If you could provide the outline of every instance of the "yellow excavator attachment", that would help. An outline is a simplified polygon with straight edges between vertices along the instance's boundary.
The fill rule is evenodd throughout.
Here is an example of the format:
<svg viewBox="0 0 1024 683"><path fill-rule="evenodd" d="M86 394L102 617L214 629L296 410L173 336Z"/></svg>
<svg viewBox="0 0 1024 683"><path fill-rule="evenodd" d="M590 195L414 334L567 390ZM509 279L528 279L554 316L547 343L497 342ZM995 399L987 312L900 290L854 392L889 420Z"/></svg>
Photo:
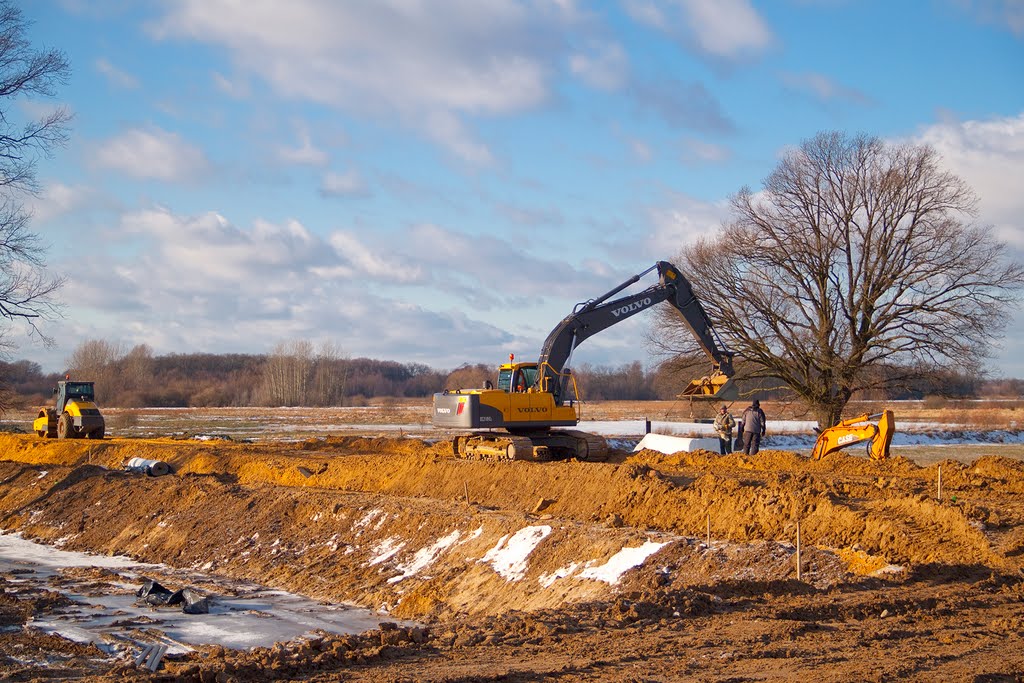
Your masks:
<svg viewBox="0 0 1024 683"><path fill-rule="evenodd" d="M691 381L680 396L694 399L735 400L739 397L738 387L730 377L720 372L715 372L710 375Z"/></svg>
<svg viewBox="0 0 1024 683"><path fill-rule="evenodd" d="M887 409L878 414L861 416L844 420L820 433L812 451L812 460L818 460L831 453L855 444L869 441L868 454L872 460L883 460L889 457L889 451L895 430L895 422L893 412ZM877 424L871 421L877 419Z"/></svg>

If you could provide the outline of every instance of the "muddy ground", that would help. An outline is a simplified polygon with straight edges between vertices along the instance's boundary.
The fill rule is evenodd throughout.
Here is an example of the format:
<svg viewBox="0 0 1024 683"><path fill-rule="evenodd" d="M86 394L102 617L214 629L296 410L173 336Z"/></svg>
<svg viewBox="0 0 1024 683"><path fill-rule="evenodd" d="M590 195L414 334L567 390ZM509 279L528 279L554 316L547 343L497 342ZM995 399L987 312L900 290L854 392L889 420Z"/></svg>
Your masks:
<svg viewBox="0 0 1024 683"><path fill-rule="evenodd" d="M380 628L357 635L327 634L247 651L208 647L166 658L155 675L141 670L130 659L33 630L32 622L67 600L55 590L20 595L9 577L0 576L0 678L15 681L43 680L602 681L888 680L1024 681L1024 462L988 454L967 465L950 459L924 468L900 456L878 464L845 452L816 463L794 453L769 451L756 456L614 452L607 462L499 463L454 460L448 443L398 437L333 437L288 443L109 438L100 442L41 440L29 435L0 435L0 528L67 549L113 554L257 582L333 602L353 603L388 612ZM121 465L136 456L169 462L176 474L159 478L124 472ZM626 549L658 549L625 573L607 572ZM116 576L95 575L96 589L124 590ZM535 542L527 555L506 552L525 537ZM799 523L801 546L799 579L795 545ZM937 498L938 467L942 468L942 499Z"/></svg>

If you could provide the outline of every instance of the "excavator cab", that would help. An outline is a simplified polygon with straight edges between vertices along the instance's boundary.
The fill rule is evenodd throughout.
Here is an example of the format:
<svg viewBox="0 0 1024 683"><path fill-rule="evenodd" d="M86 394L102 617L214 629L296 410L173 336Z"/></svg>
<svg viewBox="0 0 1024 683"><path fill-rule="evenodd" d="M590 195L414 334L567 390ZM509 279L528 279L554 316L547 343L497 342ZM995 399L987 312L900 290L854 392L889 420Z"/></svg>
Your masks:
<svg viewBox="0 0 1024 683"><path fill-rule="evenodd" d="M503 391L511 393L524 393L537 385L538 371L536 363L525 363L515 364L503 364L499 369L497 384L497 389Z"/></svg>

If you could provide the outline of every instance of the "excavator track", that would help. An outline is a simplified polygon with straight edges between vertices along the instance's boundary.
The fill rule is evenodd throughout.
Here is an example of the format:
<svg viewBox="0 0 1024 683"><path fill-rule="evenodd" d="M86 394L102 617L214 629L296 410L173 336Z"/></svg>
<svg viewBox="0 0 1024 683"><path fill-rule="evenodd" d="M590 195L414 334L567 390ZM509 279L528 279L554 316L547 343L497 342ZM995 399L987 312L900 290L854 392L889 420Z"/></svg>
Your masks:
<svg viewBox="0 0 1024 683"><path fill-rule="evenodd" d="M453 454L459 458L502 461L512 460L529 461L542 461L572 459L587 461L603 461L608 456L608 445L604 438L598 435L576 430L548 430L512 434L497 432L484 432L458 436L453 439Z"/></svg>

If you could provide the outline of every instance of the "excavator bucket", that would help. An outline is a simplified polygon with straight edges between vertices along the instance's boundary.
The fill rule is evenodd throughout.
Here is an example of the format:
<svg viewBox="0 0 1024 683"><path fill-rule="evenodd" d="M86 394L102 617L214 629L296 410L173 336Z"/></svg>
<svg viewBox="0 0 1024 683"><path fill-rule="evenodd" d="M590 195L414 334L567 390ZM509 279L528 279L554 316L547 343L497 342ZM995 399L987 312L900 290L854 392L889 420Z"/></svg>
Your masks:
<svg viewBox="0 0 1024 683"><path fill-rule="evenodd" d="M878 423L878 434L872 442L870 446L869 453L871 460L883 460L889 458L889 452L895 429L895 423L893 411L886 409L881 414Z"/></svg>
<svg viewBox="0 0 1024 683"><path fill-rule="evenodd" d="M693 399L708 399L729 401L738 399L739 395L738 386L730 377L722 373L715 373L690 382L680 396Z"/></svg>

